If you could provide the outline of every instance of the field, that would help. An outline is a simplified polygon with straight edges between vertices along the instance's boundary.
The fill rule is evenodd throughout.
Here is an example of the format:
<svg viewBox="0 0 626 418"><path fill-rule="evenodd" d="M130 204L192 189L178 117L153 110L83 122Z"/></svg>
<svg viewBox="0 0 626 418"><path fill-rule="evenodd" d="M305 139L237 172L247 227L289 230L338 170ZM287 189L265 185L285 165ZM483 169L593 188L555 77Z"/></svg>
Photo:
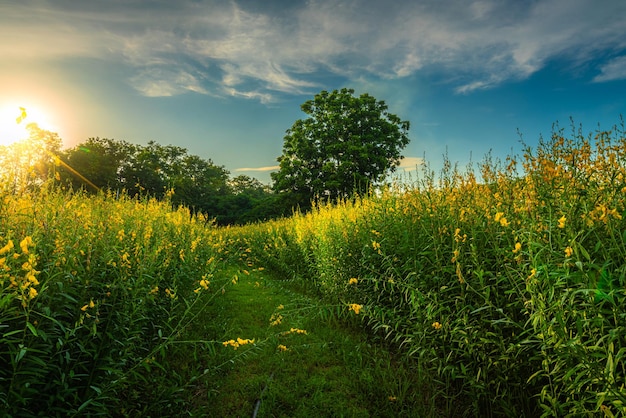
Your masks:
<svg viewBox="0 0 626 418"><path fill-rule="evenodd" d="M487 156L480 164L462 171L448 161L440 174L424 168L417 180L334 204L319 204L309 213L241 227L218 228L167 202L102 193L96 197L60 189L53 178L36 190L15 188L16 182L5 181L0 192L0 358L0 406L11 416L138 416L212 415L247 415L254 405L235 396L235 389L256 378L254 391L260 392L278 364L300 378L282 391L308 382L299 400L269 390L264 416L306 416L331 403L348 416L460 416L626 416L626 309L626 136L623 126L589 136L557 130L535 148L501 162ZM339 398L314 379L318 374L352 391ZM342 362L332 364L329 345ZM299 401L311 406L309 410L293 408Z"/></svg>

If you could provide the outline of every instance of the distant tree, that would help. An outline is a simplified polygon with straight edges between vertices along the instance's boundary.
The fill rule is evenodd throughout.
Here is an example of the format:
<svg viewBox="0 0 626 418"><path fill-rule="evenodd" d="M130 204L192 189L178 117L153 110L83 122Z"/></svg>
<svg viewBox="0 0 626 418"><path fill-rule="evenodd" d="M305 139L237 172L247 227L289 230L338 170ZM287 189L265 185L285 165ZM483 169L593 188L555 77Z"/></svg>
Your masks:
<svg viewBox="0 0 626 418"><path fill-rule="evenodd" d="M202 213L211 217L217 217L221 215L221 208L222 202L229 193L228 183L229 173L224 167L215 165L210 159L206 160L194 155L185 155L176 166L176 171L170 174L168 185L174 192L171 202L175 205L182 205L188 207L195 213Z"/></svg>
<svg viewBox="0 0 626 418"><path fill-rule="evenodd" d="M159 198L163 197L168 189L172 187L171 183L174 177L178 175L182 172L182 161L187 155L187 150L183 148L171 145L163 146L151 140L146 146L136 145L132 145L130 154L128 160L123 163L120 169L120 176L124 187L131 196L140 195L150 195Z"/></svg>
<svg viewBox="0 0 626 418"><path fill-rule="evenodd" d="M256 198L262 198L266 196L270 191L268 186L264 184L257 179L246 175L240 175L233 178L229 181L229 185L232 191L236 195L241 194L245 194L251 197Z"/></svg>
<svg viewBox="0 0 626 418"><path fill-rule="evenodd" d="M367 94L355 98L353 89L344 89L331 92L323 91L304 103L300 109L310 117L297 120L284 137L283 154L277 159L280 164L280 170L271 174L274 189L282 194L289 204L307 207L312 200L317 198L334 200L367 191L371 185L376 185L395 169L402 157L400 152L408 143L409 123L390 113L386 104Z"/></svg>
<svg viewBox="0 0 626 418"><path fill-rule="evenodd" d="M230 173L222 166L215 165L211 160L188 154L186 149L170 145L164 146L152 141L145 146L111 139L90 138L86 141L60 154L62 163L60 170L63 181L71 183L73 187L95 192L99 189L125 190L129 196L142 196L147 195L158 198L164 198L169 190L173 190L170 199L174 207L183 206L188 207L193 215L201 213L221 224L245 223L277 216L278 211L275 196L270 188L254 178L242 175L229 179Z"/></svg>
<svg viewBox="0 0 626 418"><path fill-rule="evenodd" d="M225 197L218 223L225 224L241 224L274 218L276 210L275 196L270 187L264 184L255 178L244 175L240 175L229 180L230 194Z"/></svg>
<svg viewBox="0 0 626 418"><path fill-rule="evenodd" d="M120 173L122 165L129 160L134 149L132 145L126 142L112 139L95 137L88 140L73 148L66 150L60 155L62 160L66 162L68 166L62 167L66 180L70 182L74 188L89 187L86 181L90 182L98 188L116 190L122 188Z"/></svg>

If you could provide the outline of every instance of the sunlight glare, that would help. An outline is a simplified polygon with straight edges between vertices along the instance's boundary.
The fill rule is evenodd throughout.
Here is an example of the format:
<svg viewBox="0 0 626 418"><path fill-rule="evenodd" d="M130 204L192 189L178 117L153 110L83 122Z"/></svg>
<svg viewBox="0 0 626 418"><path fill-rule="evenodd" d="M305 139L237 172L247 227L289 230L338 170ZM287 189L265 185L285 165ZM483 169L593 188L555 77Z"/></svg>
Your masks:
<svg viewBox="0 0 626 418"><path fill-rule="evenodd" d="M0 107L0 145L7 146L19 141L29 138L29 133L27 126L31 123L35 123L42 129L54 131L47 114L39 109L35 107L24 105L18 105L13 104ZM24 114L21 109L25 110Z"/></svg>

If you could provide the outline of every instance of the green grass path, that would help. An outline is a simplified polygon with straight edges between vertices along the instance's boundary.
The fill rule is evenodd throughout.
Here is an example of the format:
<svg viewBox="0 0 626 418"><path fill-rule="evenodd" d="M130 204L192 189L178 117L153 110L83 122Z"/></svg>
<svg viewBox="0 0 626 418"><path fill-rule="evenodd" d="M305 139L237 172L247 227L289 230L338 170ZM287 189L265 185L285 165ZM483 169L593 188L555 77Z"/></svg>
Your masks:
<svg viewBox="0 0 626 418"><path fill-rule="evenodd" d="M292 283L273 277L265 271L252 270L247 273L232 266L224 272L238 277L237 283L227 287L224 294L216 298L215 304L205 313L203 332L210 332L223 341L242 339L254 339L254 344L245 344L236 348L231 345L220 345L213 354L215 363L205 387L196 394L197 407L206 415L221 417L251 417L256 411L257 417L352 417L417 416L414 406L424 402L423 396L412 384L412 373L406 365L397 363L388 351L370 342L365 334L358 329L359 318L355 316L353 325L338 321L334 312L341 307L326 306L296 290Z"/></svg>

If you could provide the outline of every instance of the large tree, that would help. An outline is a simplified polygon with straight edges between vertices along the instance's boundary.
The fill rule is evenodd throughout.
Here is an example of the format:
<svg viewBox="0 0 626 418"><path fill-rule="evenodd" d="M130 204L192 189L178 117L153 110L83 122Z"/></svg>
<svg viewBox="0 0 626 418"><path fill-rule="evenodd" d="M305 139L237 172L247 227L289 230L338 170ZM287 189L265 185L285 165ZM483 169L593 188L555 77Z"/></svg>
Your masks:
<svg viewBox="0 0 626 418"><path fill-rule="evenodd" d="M271 175L274 182L274 189L288 196L291 203L306 207L314 199L336 199L367 191L371 185L376 185L395 169L402 157L400 152L408 143L409 122L389 112L386 104L367 94L354 97L354 90L345 88L331 92L323 91L304 103L300 109L310 117L297 120L284 137L283 153L278 159L280 169Z"/></svg>

